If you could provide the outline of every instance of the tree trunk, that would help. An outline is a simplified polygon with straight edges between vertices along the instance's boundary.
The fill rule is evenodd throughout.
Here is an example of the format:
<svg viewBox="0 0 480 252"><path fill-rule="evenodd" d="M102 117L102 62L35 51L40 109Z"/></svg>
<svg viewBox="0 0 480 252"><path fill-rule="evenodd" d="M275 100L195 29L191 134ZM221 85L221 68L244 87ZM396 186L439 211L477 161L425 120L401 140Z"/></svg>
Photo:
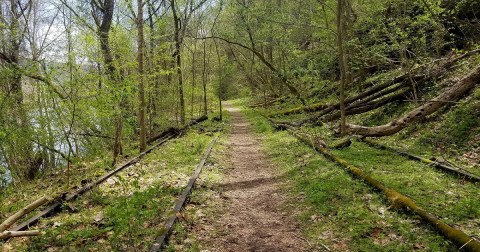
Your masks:
<svg viewBox="0 0 480 252"><path fill-rule="evenodd" d="M36 230L32 230L30 231L9 231L1 232L0 235L0 240L6 239L12 237L17 237L32 236L36 236L40 235L40 231Z"/></svg>
<svg viewBox="0 0 480 252"><path fill-rule="evenodd" d="M347 132L351 134L376 137L387 136L392 135L407 127L409 123L415 122L433 113L451 101L455 101L462 97L466 93L473 88L480 82L480 66L477 66L474 70L451 87L444 91L434 99L415 109L401 117L387 124L373 127L369 127L347 124Z"/></svg>
<svg viewBox="0 0 480 252"><path fill-rule="evenodd" d="M101 6L97 6L95 3L91 2L92 14L96 20L100 20L99 13L101 13L101 22L97 24L97 34L99 38L101 51L103 56L107 76L111 84L118 84L119 80L116 75L116 70L113 62L114 58L110 46L109 35L111 27L113 16L115 1L113 0L106 0L102 2ZM115 121L115 134L113 148L113 163L117 162L118 157L122 152L122 127L123 125L121 103L121 96L114 107Z"/></svg>
<svg viewBox="0 0 480 252"><path fill-rule="evenodd" d="M24 103L24 97L22 83L22 72L20 68L20 56L25 35L26 29L23 21L28 22L28 14L31 10L32 4L28 1L11 0L0 6L6 11L4 19L2 18L3 24L0 52L0 63L6 71L1 81L0 90L5 96L3 104L6 117L0 120L4 124L0 126L7 130L7 136L5 140L5 157L10 170L21 177L28 179L33 179L39 169L38 164L35 160L34 150L31 135L31 127L26 109Z"/></svg>
<svg viewBox="0 0 480 252"><path fill-rule="evenodd" d="M143 0L137 0L137 5L138 9L137 14L138 46L138 63L139 85L139 116L140 138L140 152L143 152L146 148L146 136L145 113L145 99L144 76L144 47L145 41L144 36L143 4Z"/></svg>
<svg viewBox="0 0 480 252"><path fill-rule="evenodd" d="M207 100L207 84L206 65L206 40L203 40L203 71L202 75L203 93L203 114L206 115L207 115L208 111Z"/></svg>
<svg viewBox="0 0 480 252"><path fill-rule="evenodd" d="M346 56L344 52L344 36L345 32L344 7L345 7L344 0L338 0L337 7L337 39L338 53L340 69L340 85L339 89L340 95L339 100L340 98L340 112L341 114L340 133L342 137L346 134L346 124L345 101L345 84L347 76L346 75L347 62L346 61Z"/></svg>
<svg viewBox="0 0 480 252"><path fill-rule="evenodd" d="M406 96L406 93L410 90L412 89L408 88L405 88L394 94L384 97L380 99L366 103L358 104L359 105L352 104L346 107L346 111L345 114L348 115L362 114L375 109L383 106L392 102L400 100L401 98ZM336 120L341 117L340 112L336 112L324 117L325 122L326 121L331 121Z"/></svg>
<svg viewBox="0 0 480 252"><path fill-rule="evenodd" d="M170 0L174 23L174 30L175 50L173 55L175 59L176 65L177 74L178 82L178 90L180 110L180 121L181 125L185 125L185 104L183 86L183 80L181 58L181 45L182 43L180 35L180 20L177 14L175 0Z"/></svg>
<svg viewBox="0 0 480 252"><path fill-rule="evenodd" d="M191 68L192 72L192 78L191 103L191 118L194 118L194 104L196 80L196 72L195 65L196 61L195 57L196 55L197 45L196 41L193 41L194 45L194 48L192 54L192 64Z"/></svg>

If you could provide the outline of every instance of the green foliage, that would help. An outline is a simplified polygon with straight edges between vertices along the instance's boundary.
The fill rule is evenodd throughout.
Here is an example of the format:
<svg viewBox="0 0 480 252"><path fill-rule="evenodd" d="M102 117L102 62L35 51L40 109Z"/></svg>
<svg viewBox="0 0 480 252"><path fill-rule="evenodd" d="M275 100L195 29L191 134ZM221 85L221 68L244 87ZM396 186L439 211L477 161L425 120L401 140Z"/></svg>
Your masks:
<svg viewBox="0 0 480 252"><path fill-rule="evenodd" d="M8 184L7 175L8 177L7 168L2 165L0 165L0 191L2 191Z"/></svg>
<svg viewBox="0 0 480 252"><path fill-rule="evenodd" d="M420 246L427 251L450 251L456 246L448 242L431 228L405 213L392 211L382 197L359 180L354 179L344 170L297 140L288 132L262 132L260 137L269 156L282 172L282 179L289 182L283 189L290 194L293 202L290 210L300 217L303 232L311 244L323 244L340 250L363 251L410 251ZM469 219L461 217L453 211L459 210L454 204L442 204L444 198L438 202L432 198L432 191L439 190L435 195L442 197L446 194L442 191L444 185L452 182L451 178L446 178L431 170L425 177L425 168L401 157L397 158L355 142L351 147L335 152L367 170L395 189L404 188L406 194L420 200L418 204L432 207L443 216L467 223ZM446 201L451 202L458 194L473 199L472 195L475 185L454 192ZM246 110L246 114L254 125L267 123L263 117L252 111ZM463 214L472 210L461 210ZM457 185L451 184L450 190ZM442 185L437 185L440 178ZM416 186L405 186L409 183Z"/></svg>
<svg viewBox="0 0 480 252"><path fill-rule="evenodd" d="M466 145L473 137L480 133L480 121L477 119L480 118L480 92L478 88L472 98L452 109L452 112L446 114L438 131L430 133L431 140L440 144L441 145L448 145L453 144L460 147L473 147Z"/></svg>
<svg viewBox="0 0 480 252"><path fill-rule="evenodd" d="M167 195L174 195L180 193L180 189L170 188L163 188L158 186L154 186L142 192L135 192L127 197L114 200L114 203L105 209L105 216L107 219L105 226L110 228L114 232L114 236L112 238L112 243L120 245L117 249L123 248L120 244L130 244L135 248L138 244L139 239L143 236L150 234L152 230L143 228L144 225L158 218L158 214L165 212L170 208L171 200L169 197L164 197ZM142 246L148 247L149 243Z"/></svg>

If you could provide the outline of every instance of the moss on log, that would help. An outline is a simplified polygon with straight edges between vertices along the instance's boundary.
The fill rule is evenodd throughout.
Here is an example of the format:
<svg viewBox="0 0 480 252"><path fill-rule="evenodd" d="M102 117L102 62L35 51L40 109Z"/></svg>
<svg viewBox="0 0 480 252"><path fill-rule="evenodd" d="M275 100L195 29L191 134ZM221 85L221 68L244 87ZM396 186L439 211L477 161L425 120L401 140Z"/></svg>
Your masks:
<svg viewBox="0 0 480 252"><path fill-rule="evenodd" d="M445 223L416 204L413 200L390 188L389 188L379 181L366 174L363 170L349 163L345 160L333 154L325 148L315 144L315 140L314 142L304 135L299 134L293 131L290 131L295 137L306 144L311 146L316 150L321 153L329 159L337 163L346 168L349 173L362 180L369 185L378 190L385 196L394 208L403 208L421 217L422 219L430 224L444 236L448 239L455 243L460 247L468 251L480 252L480 242L466 234L462 231L451 226Z"/></svg>
<svg viewBox="0 0 480 252"><path fill-rule="evenodd" d="M315 112L326 108L329 106L322 103L317 103L313 104L306 106L297 107L276 112L269 114L269 117L273 117L281 115L287 115L296 114L304 112Z"/></svg>

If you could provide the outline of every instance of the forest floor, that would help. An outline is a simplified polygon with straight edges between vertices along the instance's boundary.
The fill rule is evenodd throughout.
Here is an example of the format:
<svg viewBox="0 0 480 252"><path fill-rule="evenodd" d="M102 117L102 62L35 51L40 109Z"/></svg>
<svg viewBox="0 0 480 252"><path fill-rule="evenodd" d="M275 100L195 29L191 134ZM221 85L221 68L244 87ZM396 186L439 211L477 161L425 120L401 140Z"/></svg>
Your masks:
<svg viewBox="0 0 480 252"><path fill-rule="evenodd" d="M304 251L305 241L301 239L299 225L293 221L285 209L287 197L281 190L282 176L280 171L273 166L262 149L258 139L257 140L253 134L250 124L238 108L227 105L226 109L231 113L232 121L232 131L229 137L229 155L231 166L224 179L223 184L219 185L222 203L226 208L216 221L208 222L203 226L197 226L197 235L208 239L208 251Z"/></svg>
<svg viewBox="0 0 480 252"><path fill-rule="evenodd" d="M228 104L222 122L211 120L191 128L186 135L172 140L146 156L140 163L120 173L86 195L66 205L64 211L55 216L40 221L36 228L42 231L42 236L13 239L0 244L0 251L147 251L160 232L174 202L187 182L209 142L218 134L219 138L198 180L173 232L165 251L215 252L220 251L458 251L458 246L447 240L413 214L391 207L381 195L361 181L351 177L347 172L286 132L275 130L259 111L248 108L248 100L235 100ZM474 184L389 152L375 149L355 140L349 148L331 151L365 170L368 174L406 195L447 223L462 230L471 236L478 237L480 226L480 208L478 184ZM0 215L8 216L30 201L44 194L43 185L63 185L65 178L49 176L22 190L10 190L0 196ZM92 180L106 171L103 165L86 164L73 175L71 186L77 184L88 175ZM304 129L311 134L319 134L326 129Z"/></svg>

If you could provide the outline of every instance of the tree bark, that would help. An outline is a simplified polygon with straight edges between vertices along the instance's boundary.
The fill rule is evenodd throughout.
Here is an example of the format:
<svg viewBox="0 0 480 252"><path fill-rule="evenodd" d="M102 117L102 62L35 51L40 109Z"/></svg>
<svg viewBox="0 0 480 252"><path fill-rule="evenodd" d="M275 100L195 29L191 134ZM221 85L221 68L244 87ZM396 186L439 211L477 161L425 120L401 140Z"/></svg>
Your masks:
<svg viewBox="0 0 480 252"><path fill-rule="evenodd" d="M347 126L347 132L351 134L376 137L387 136L392 135L407 127L410 123L418 121L433 113L445 105L452 101L456 101L473 88L480 82L480 66L478 66L466 76L460 80L454 85L444 91L434 99L415 109L401 117L387 124L373 127L368 127L349 124Z"/></svg>
<svg viewBox="0 0 480 252"><path fill-rule="evenodd" d="M137 0L137 5L138 9L137 14L138 46L138 63L139 85L139 113L140 141L140 152L143 152L146 148L146 136L145 113L145 99L144 76L144 48L145 42L144 35L143 4L143 0Z"/></svg>
<svg viewBox="0 0 480 252"><path fill-rule="evenodd" d="M91 0L92 15L97 26L97 34L100 42L100 46L108 79L113 84L118 84L119 79L116 75L116 69L113 63L114 59L110 45L109 37L113 16L115 1L113 0L108 0L102 1L100 5L97 1ZM115 134L113 148L113 165L117 162L118 157L122 152L122 132L123 124L121 104L122 102L122 97L114 107L115 121Z"/></svg>
<svg viewBox="0 0 480 252"><path fill-rule="evenodd" d="M6 239L12 237L17 237L32 236L36 236L40 235L40 231L36 230L33 230L29 231L10 231L0 232L0 240Z"/></svg>
<svg viewBox="0 0 480 252"><path fill-rule="evenodd" d="M345 5L344 0L337 0L337 39L338 53L340 69L340 73L339 100L341 118L340 129L340 133L343 137L346 133L346 129L345 96L345 89L347 74L347 67L348 63L346 61L346 56L344 52L344 46L345 24L345 20L344 16L345 8L344 10Z"/></svg>
<svg viewBox="0 0 480 252"><path fill-rule="evenodd" d="M49 200L45 197L41 197L14 214L8 218L3 222L0 225L0 233L6 230L18 220L24 216L37 208L42 205L48 202Z"/></svg>
<svg viewBox="0 0 480 252"><path fill-rule="evenodd" d="M175 0L170 0L171 8L173 17L174 25L174 30L175 50L173 56L175 60L177 74L178 82L178 88L180 111L180 121L181 125L184 125L186 120L185 115L185 105L183 85L182 60L181 62L181 45L182 43L181 38L181 34L180 20L177 14ZM182 24L185 25L187 24Z"/></svg>
<svg viewBox="0 0 480 252"><path fill-rule="evenodd" d="M206 115L207 115L208 111L207 100L207 83L206 58L206 40L204 40L203 43L203 70L202 75L203 93L203 114Z"/></svg>

